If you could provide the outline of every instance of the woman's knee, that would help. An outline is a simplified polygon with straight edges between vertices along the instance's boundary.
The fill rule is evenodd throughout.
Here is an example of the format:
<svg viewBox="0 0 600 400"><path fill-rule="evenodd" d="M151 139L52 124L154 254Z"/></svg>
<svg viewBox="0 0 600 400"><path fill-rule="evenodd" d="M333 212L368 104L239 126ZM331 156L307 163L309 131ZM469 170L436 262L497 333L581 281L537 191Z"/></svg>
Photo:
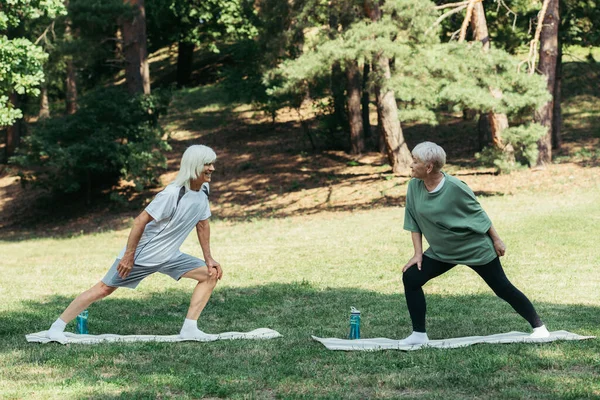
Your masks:
<svg viewBox="0 0 600 400"><path fill-rule="evenodd" d="M218 270L214 269L213 268L212 275L209 275L207 281L213 288L217 285L218 281L219 281L217 271Z"/></svg>
<svg viewBox="0 0 600 400"><path fill-rule="evenodd" d="M422 286L421 280L418 275L420 271L415 265L404 272L402 278L403 284L405 288L417 288Z"/></svg>
<svg viewBox="0 0 600 400"><path fill-rule="evenodd" d="M103 282L100 282L92 288L92 296L96 299L98 300L106 297L113 293L117 288L118 287L112 287L107 285Z"/></svg>

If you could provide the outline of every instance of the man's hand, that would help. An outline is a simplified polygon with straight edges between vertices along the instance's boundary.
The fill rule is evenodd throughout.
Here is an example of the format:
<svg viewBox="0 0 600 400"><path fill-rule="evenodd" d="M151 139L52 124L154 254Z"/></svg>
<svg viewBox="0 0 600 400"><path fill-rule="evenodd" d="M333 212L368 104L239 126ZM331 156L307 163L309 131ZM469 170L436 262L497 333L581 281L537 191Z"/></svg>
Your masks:
<svg viewBox="0 0 600 400"><path fill-rule="evenodd" d="M505 256L504 255L506 251L506 246L500 238L497 238L493 240L493 244L496 252L499 257Z"/></svg>
<svg viewBox="0 0 600 400"><path fill-rule="evenodd" d="M209 276L211 276L215 272L217 273L217 277L220 281L223 275L223 271L220 265L217 261L212 258L207 258L206 263L208 270ZM213 269L217 269L214 272Z"/></svg>
<svg viewBox="0 0 600 400"><path fill-rule="evenodd" d="M133 267L134 263L134 255L132 254L128 254L126 253L120 261L117 267L117 271L119 275L122 279L125 279L130 273Z"/></svg>
<svg viewBox="0 0 600 400"><path fill-rule="evenodd" d="M416 264L419 270L421 270L422 262L422 254L415 254L408 262L403 268L402 271L403 273L408 269L414 265Z"/></svg>

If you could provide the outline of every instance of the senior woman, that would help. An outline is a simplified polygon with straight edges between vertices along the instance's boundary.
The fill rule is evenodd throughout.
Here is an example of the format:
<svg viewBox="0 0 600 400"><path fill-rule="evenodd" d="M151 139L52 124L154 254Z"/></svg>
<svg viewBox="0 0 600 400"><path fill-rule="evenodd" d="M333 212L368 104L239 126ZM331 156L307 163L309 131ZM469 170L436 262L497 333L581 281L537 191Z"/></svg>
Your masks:
<svg viewBox="0 0 600 400"><path fill-rule="evenodd" d="M208 197L208 185L211 181L216 155L211 148L201 145L194 145L185 150L181 160L179 172L174 181L155 197L152 201L135 219L126 244L103 279L95 285L75 298L48 330L47 337L52 340L64 343L67 339L64 333L66 325L91 304L108 296L121 287L133 289L145 278L157 272L168 275L175 280L186 278L198 281L192 294L187 314L180 332L181 338L203 340L212 336L199 330L197 321L223 272L219 263L212 258L210 247L210 232L209 219L211 215ZM205 260L180 252L180 247L195 227L199 242Z"/></svg>
<svg viewBox="0 0 600 400"><path fill-rule="evenodd" d="M403 268L403 281L407 305L412 322L413 330L412 334L403 340L404 344L414 345L427 343L428 339L425 326L426 304L422 286L430 280L448 271L458 264L465 264L479 274L496 295L509 303L534 328L531 337L548 337L549 333L528 298L509 281L502 268L499 257L504 255L506 247L470 188L462 181L441 171L446 161L445 151L433 142L424 142L417 145L412 151L413 161L411 167L413 179L409 182L406 201L404 229L410 231L414 248L414 255ZM422 247L422 238L423 234L430 246L424 253Z"/></svg>

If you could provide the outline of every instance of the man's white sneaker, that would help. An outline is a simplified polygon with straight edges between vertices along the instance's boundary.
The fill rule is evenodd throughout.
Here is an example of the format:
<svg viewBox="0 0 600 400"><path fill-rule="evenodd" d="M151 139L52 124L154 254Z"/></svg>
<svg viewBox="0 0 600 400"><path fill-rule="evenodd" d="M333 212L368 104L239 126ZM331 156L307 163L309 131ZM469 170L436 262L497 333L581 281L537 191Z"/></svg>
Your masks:
<svg viewBox="0 0 600 400"><path fill-rule="evenodd" d="M532 338L546 338L550 336L550 334L545 325L540 326L542 327L538 327L533 329L533 333L531 333L529 337Z"/></svg>

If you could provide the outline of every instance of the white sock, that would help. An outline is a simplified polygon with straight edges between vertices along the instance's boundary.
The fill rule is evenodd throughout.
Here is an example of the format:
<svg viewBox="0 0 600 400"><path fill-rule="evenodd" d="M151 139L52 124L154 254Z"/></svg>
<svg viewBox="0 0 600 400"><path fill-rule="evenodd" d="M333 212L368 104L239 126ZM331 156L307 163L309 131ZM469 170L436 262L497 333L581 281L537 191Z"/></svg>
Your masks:
<svg viewBox="0 0 600 400"><path fill-rule="evenodd" d="M535 328L533 328L533 333L529 336L532 338L545 338L550 336L550 334L545 325L542 325L542 326Z"/></svg>
<svg viewBox="0 0 600 400"><path fill-rule="evenodd" d="M180 337L186 339L193 339L203 341L207 341L214 340L219 337L216 335L207 334L197 328L197 321L186 318L180 332Z"/></svg>
<svg viewBox="0 0 600 400"><path fill-rule="evenodd" d="M186 318L181 329L181 334L188 333L192 333L198 330L197 324L197 320L194 320Z"/></svg>
<svg viewBox="0 0 600 400"><path fill-rule="evenodd" d="M64 332L67 323L65 322L60 318L58 318L51 326L49 330L55 332Z"/></svg>
<svg viewBox="0 0 600 400"><path fill-rule="evenodd" d="M419 332L413 331L408 337L402 340L401 341L402 344L409 345L415 345L424 344L428 342L429 340L426 332Z"/></svg>

